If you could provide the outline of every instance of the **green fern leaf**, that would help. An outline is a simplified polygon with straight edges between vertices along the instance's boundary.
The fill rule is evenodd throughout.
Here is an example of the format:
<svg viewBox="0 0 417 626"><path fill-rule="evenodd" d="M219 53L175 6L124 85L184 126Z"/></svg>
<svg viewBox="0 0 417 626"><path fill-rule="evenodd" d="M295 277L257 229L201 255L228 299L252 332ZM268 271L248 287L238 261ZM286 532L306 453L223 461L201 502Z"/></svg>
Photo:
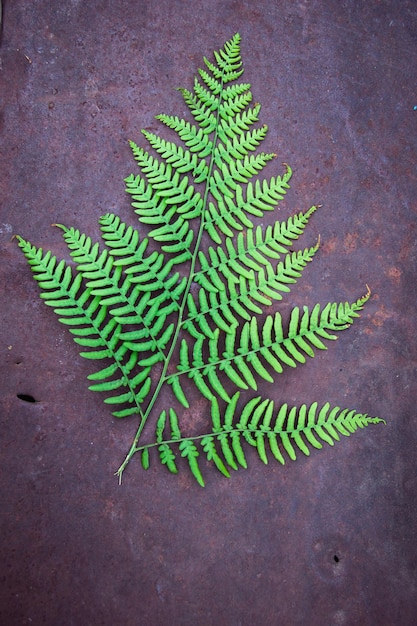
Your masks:
<svg viewBox="0 0 417 626"><path fill-rule="evenodd" d="M279 262L274 272L272 265L259 266L256 272L252 270L247 270L236 263L230 263L230 269L227 268L227 282L212 266L211 271L211 283L206 280L207 291L203 285L198 293L198 304L189 293L188 306L191 312L183 324L184 329L194 329L196 325L200 327L204 335L207 325L207 321L210 317L213 322L227 332L229 327L238 325L239 317L250 321L252 313L261 314L265 306L270 307L274 300L282 300L282 292L287 293L291 290L288 284L295 284L306 266L313 258L317 250L316 246L311 248L285 255L284 262ZM224 273L223 267L220 273Z"/></svg>
<svg viewBox="0 0 417 626"><path fill-rule="evenodd" d="M90 386L91 390L110 392L123 388L128 390L119 394L110 396L105 399L105 403L116 404L128 403L130 407L113 413L117 418L133 414L142 414L141 405L150 389L149 369L133 373L137 364L137 357L119 339L120 326L114 318L108 319L106 306L102 305L99 296L94 296L91 288L82 289L82 278L79 273L74 279L71 267L63 261L57 263L56 258L49 252L45 253L18 236L19 245L32 268L34 276L42 290L41 297L47 305L53 307L56 314L60 316L59 321L69 327L75 343L92 349L79 353L85 358L95 361L112 359L113 363L89 375L89 379L102 381Z"/></svg>
<svg viewBox="0 0 417 626"><path fill-rule="evenodd" d="M276 373L282 373L285 366L295 367L300 363L305 363L307 357L314 357L314 348L324 350L328 348L321 339L332 340L338 338L335 333L350 326L369 297L368 293L352 304L346 303L329 303L321 310L316 305L311 316L308 309L304 307L302 317L298 306L292 310L287 333L283 329L280 313L267 317L261 330L255 316L245 323L240 334L237 325L231 326L226 334L224 348L221 352L221 332L218 328L207 338L202 335L194 344L192 361L190 361L187 343L183 340L182 360L178 368L179 372L176 376L187 374L196 384L205 397L210 398L213 392L222 397L227 397L227 391L216 372L223 372L238 389L257 389L256 376L260 377L269 382L273 382L273 375L265 368L272 365ZM210 388L213 379L212 372L216 373L215 385ZM208 348L209 358L205 357L204 348ZM169 379L172 385L174 376Z"/></svg>
<svg viewBox="0 0 417 626"><path fill-rule="evenodd" d="M194 281L210 291L219 291L224 290L229 282L238 283L240 276L249 279L252 275L251 270L258 272L271 267L271 260L279 260L282 254L286 254L286 259L293 258L288 256L288 249L303 232L311 216L318 207L313 206L306 214L301 213L288 219L287 223L276 222L274 227L268 226L264 235L261 227L248 230L244 237L243 233L238 233L236 246L231 238L225 240L226 250L220 247L216 249L209 247L209 258L201 251L199 252L200 270L195 276ZM283 263L288 268L289 260ZM283 266L280 266L280 273L283 274Z"/></svg>
<svg viewBox="0 0 417 626"><path fill-rule="evenodd" d="M371 418L355 411L336 407L331 408L327 402L319 411L317 401L308 407L302 404L299 409L282 404L276 412L274 402L256 397L251 400L243 407L240 419L235 423L236 401L232 409L228 408L228 416L224 418L222 429L203 436L181 439L179 449L188 459L192 473L201 486L205 486L197 462L199 444L208 461L212 461L219 472L228 477L230 476L229 468L238 470L236 459L243 468L248 467L241 441L242 437L246 443L255 448L262 463L268 464L268 453L281 464L285 464L285 454L292 460L296 460L298 451L309 457L311 448L322 449L322 444L320 440L333 446L335 441L341 440L339 435L348 436L360 429L372 424L384 423L380 418ZM271 424L276 414L273 429ZM222 461L219 449L224 457Z"/></svg>
<svg viewBox="0 0 417 626"><path fill-rule="evenodd" d="M216 448L214 436L208 435L201 439L201 443L202 449L206 456L208 461L212 461L220 472L221 473L228 478L230 477L230 473L226 467L218 452Z"/></svg>
<svg viewBox="0 0 417 626"><path fill-rule="evenodd" d="M171 116L162 114L155 117L157 119L176 132L178 136L189 150L190 151L185 151L184 158L193 159L195 153L198 158L203 159L208 156L211 156L213 148L213 144L208 134L202 129L191 124L187 121L174 116ZM202 181L197 177L195 181L197 183ZM207 175L210 174L208 170Z"/></svg>
<svg viewBox="0 0 417 626"><path fill-rule="evenodd" d="M189 439L185 439L179 444L179 448L182 457L185 457L188 461L190 469L193 475L196 479L200 486L204 487L205 485L197 460L199 453L197 448L193 441Z"/></svg>
<svg viewBox="0 0 417 626"><path fill-rule="evenodd" d="M200 460L208 461L224 476L251 463L247 448L265 464L272 458L282 464L340 439L381 420L355 411L316 403L294 407L250 394L262 380L272 384L287 367L297 367L323 349L357 319L371 292L355 302L333 302L293 308L285 324L279 312L269 310L289 293L317 252L318 244L297 251L292 248L305 230L317 206L288 217L264 228L255 221L277 208L289 188L292 170L286 163L282 174L266 178L264 173L277 154L257 152L269 128L260 122L261 106L254 102L249 83L239 82L243 69L240 53L240 36L236 34L201 67L190 89L179 88L187 114L184 118L162 113L155 118L172 131L175 142L143 129L142 138L148 148L129 142L139 172L125 178L126 188L141 227L140 232L110 212L99 220L104 247L76 229L59 225L73 261L69 264L17 237L47 306L51 307L82 349L81 356L98 366L88 377L92 391L105 393L105 402L115 408L113 415L120 418L136 415L139 422L132 445L117 473L119 480L132 457L139 452L143 469L148 469L154 447L161 463L174 475L184 461L198 484L204 486ZM208 405L208 426L201 435L183 434L180 406L190 410L197 394ZM143 443L145 426L154 414L163 389L172 393L172 400L156 419L154 440Z"/></svg>
<svg viewBox="0 0 417 626"><path fill-rule="evenodd" d="M141 452L141 461L143 469L145 470L149 469L150 463L150 461L149 448L144 448Z"/></svg>
<svg viewBox="0 0 417 626"><path fill-rule="evenodd" d="M148 132L142 131L149 144L163 157L164 161L170 164L177 171L181 173L191 172L193 176L195 183L199 183L207 180L209 172L207 162L203 159L199 159L195 153L186 150L172 142L168 142L158 136ZM192 205L190 207L190 212L186 214L188 218L200 216L201 209L198 205L198 196L196 196L197 204L196 208L194 204L194 212L191 211ZM181 207L182 213L184 213L183 207Z"/></svg>

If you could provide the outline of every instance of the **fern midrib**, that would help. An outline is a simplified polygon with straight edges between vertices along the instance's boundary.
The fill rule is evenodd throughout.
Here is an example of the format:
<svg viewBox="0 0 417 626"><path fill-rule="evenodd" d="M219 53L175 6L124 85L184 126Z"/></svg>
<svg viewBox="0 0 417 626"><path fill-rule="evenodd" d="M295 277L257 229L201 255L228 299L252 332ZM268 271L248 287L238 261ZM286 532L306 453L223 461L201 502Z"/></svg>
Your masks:
<svg viewBox="0 0 417 626"><path fill-rule="evenodd" d="M122 374L122 378L126 387L129 391L132 397L137 408L138 414L142 417L142 410L139 403L138 403L136 395L135 390L132 385L130 377L125 373L122 365L116 357L116 351L111 348L110 343L104 338L107 347L110 352L110 356L117 364L118 368ZM97 328L100 338L101 334Z"/></svg>
<svg viewBox="0 0 417 626"><path fill-rule="evenodd" d="M145 449L149 449L157 447L161 445L178 445L182 442L187 441L195 442L208 437L218 438L225 434L229 435L233 433L238 433L239 435L262 436L274 435L278 438L282 433L292 437L298 434L304 434L308 431L315 431L320 428L325 428L328 426L336 429L338 433L343 434L338 428L338 425L349 431L349 435L353 432L347 427L345 419L337 419L330 422L316 423L310 426L289 429L283 428L275 429L271 427L262 426L253 428L249 427L239 427L239 423L234 427L224 427L218 431L211 431L204 434L165 439L142 445L135 448L135 452L139 452ZM373 418L363 415L362 417L370 424L385 423L381 418ZM360 426L355 424L357 430ZM330 438L334 439L329 433Z"/></svg>
<svg viewBox="0 0 417 626"><path fill-rule="evenodd" d="M220 115L220 105L217 109L216 124L214 131L213 141L203 199L200 224L190 264L190 270L179 311L176 326L170 348L165 359L161 375L153 394L146 409L141 415L141 420L130 449L124 461L116 473L121 481L122 474L130 459L137 452L137 444L142 433L148 418L158 398L162 387L167 380L167 371L173 354L177 345L182 324L188 295L196 275L195 268L202 237L204 230L206 209L210 190L210 182L211 176L215 163L215 156L218 140L218 134ZM224 88L224 71L223 69L221 81L221 90L219 94L219 105L221 100Z"/></svg>
<svg viewBox="0 0 417 626"><path fill-rule="evenodd" d="M135 406L136 405L139 416L142 416L143 414L141 407L137 400L135 390L132 386L130 378L125 372L122 364L117 357L117 350L112 348L111 343L111 339L109 340L105 337L100 328L95 322L95 317L94 319L88 316L90 320L92 326L96 331L99 336L104 342L106 347L109 352L109 358L113 359L122 375L122 379L124 382L124 386L126 386L130 393L134 401ZM86 317L87 311L81 309Z"/></svg>

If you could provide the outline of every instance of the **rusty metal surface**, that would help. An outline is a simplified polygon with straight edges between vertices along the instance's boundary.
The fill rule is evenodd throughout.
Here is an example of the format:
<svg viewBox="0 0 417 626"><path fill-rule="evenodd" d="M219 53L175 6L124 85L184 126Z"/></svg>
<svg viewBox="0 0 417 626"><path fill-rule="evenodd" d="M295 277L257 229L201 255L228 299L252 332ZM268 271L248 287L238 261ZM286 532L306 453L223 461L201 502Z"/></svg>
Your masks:
<svg viewBox="0 0 417 626"><path fill-rule="evenodd" d="M417 465L415 300L417 251L416 244L417 8L414 0L359 2L352 0L175 2L171 1L59 2L19 0L3 3L0 79L1 109L0 217L1 355L1 452L0 624L232 626L283 625L333 626L414 625L416 621L416 521ZM369 428L335 446L281 467L250 458L250 470L235 473L228 482L209 470L205 490L198 488L184 469L177 480L155 462L146 475L134 459L120 488L113 476L135 432L135 422L113 420L100 398L87 391L88 363L82 362L70 337L39 299L36 285L12 235L17 233L61 256L65 253L58 230L49 225L60 222L97 236L97 218L110 210L133 222L122 179L134 169L127 143L130 138L140 141L140 128L156 129L155 113L182 114L182 102L174 86L189 86L203 55L220 46L239 30L246 75L270 131L262 150L274 151L294 168L293 187L281 209L282 216L320 202L323 206L305 239L321 236L322 250L293 293L295 303L359 298L368 283L374 294L360 321L328 349L295 373L286 373L268 395L292 403L328 400L386 418L388 426Z"/></svg>

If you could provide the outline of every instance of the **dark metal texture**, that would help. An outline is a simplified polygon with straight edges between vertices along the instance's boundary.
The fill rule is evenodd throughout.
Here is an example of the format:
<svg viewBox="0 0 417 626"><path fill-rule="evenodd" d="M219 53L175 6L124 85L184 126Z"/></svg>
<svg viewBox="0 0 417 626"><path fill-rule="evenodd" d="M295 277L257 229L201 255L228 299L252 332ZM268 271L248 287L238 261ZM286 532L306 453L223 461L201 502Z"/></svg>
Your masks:
<svg viewBox="0 0 417 626"><path fill-rule="evenodd" d="M0 624L38 625L301 626L412 626L417 623L416 536L417 465L415 300L416 278L417 7L414 0L310 0L117 1L101 2L4 1L0 55L1 133L0 283L1 287L1 452ZM88 363L79 358L70 336L40 300L29 269L12 235L17 233L61 257L67 254L55 222L72 225L96 238L98 217L111 210L134 223L122 180L134 169L127 140L141 141L140 128L156 129L155 113L184 114L181 95L172 88L191 85L197 66L237 31L241 33L245 74L270 130L262 150L278 152L279 159L269 166L268 175L279 173L281 160L293 166L292 189L279 210L282 217L320 202L323 206L305 237L311 246L320 233L321 251L293 293L293 303L357 299L370 285L373 295L360 320L333 345L297 371L284 373L275 387L263 388L271 397L291 403L327 401L385 417L388 426L371 427L336 445L281 467L271 462L267 468L250 454L250 470L235 473L228 481L206 467L207 488L200 490L184 467L177 478L155 463L146 475L135 458L128 468L121 488L113 475L131 442L136 423L112 419L101 398L87 391ZM204 417L202 405L184 415L190 421Z"/></svg>

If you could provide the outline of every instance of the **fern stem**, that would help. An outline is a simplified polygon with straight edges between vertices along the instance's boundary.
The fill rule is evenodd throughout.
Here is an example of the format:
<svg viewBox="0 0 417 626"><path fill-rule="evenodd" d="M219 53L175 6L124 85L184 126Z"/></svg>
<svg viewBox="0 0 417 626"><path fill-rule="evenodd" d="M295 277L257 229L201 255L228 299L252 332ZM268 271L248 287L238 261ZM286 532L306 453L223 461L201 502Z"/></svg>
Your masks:
<svg viewBox="0 0 417 626"><path fill-rule="evenodd" d="M122 476L123 472L134 454L140 450L137 445L152 409L159 396L162 387L165 383L167 379L167 371L173 354L177 345L185 310L188 295L195 277L195 268L198 254L204 229L204 221L209 193L209 183L214 165L214 157L217 146L220 114L220 107L218 105L211 153L203 199L200 224L190 264L190 270L179 311L176 326L170 348L164 361L163 369L157 385L146 409L142 415L141 420L130 448L122 464L115 474L119 479L119 484L121 484ZM224 89L223 71L221 82L221 90L218 97L220 103Z"/></svg>

